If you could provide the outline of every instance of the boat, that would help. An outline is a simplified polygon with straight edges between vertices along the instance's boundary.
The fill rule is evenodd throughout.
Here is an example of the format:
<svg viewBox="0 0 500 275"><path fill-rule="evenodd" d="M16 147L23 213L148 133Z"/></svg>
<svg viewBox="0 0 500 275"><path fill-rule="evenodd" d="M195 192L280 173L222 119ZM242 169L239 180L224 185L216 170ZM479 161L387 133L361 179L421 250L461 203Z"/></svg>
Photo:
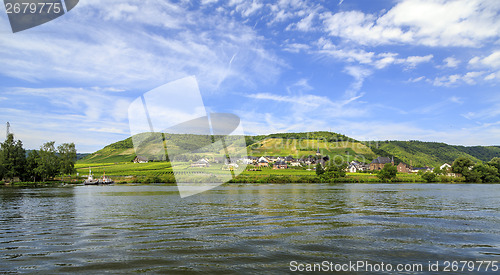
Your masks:
<svg viewBox="0 0 500 275"><path fill-rule="evenodd" d="M98 184L113 184L114 182L111 178L106 176L105 173L105 171L101 179L98 180Z"/></svg>
<svg viewBox="0 0 500 275"><path fill-rule="evenodd" d="M84 181L84 185L96 185L100 182L98 180L94 179L90 168L89 169L89 173L88 178Z"/></svg>

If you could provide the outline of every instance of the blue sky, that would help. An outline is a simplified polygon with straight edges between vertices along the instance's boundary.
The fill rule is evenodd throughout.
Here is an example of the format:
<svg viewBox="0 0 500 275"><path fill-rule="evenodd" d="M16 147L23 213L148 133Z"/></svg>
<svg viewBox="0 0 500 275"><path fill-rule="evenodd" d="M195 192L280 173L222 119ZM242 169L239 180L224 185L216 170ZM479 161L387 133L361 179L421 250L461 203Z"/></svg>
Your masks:
<svg viewBox="0 0 500 275"><path fill-rule="evenodd" d="M2 123L9 121L17 138L22 140L27 148L37 148L46 141L75 142L80 152L93 152L108 144L130 136L127 108L134 99L148 91L171 81L192 75L196 76L207 109L213 112L230 112L240 116L246 134L257 134L325 130L337 132L362 140L423 140L465 145L500 145L500 0L447 1L443 0L358 1L354 0L332 1L231 1L82 0L79 5L64 16L38 27L12 34L4 8L0 13L0 115ZM5 127L1 127L0 135L5 134Z"/></svg>

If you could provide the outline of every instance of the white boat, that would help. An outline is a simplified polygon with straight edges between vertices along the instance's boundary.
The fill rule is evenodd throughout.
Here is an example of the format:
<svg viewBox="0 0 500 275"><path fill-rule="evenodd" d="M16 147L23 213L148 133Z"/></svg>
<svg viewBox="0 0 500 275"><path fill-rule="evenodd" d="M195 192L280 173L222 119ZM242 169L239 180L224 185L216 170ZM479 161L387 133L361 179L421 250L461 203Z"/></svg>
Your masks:
<svg viewBox="0 0 500 275"><path fill-rule="evenodd" d="M85 185L96 185L100 182L98 180L94 179L90 168L89 169L89 173L88 177L84 182Z"/></svg>

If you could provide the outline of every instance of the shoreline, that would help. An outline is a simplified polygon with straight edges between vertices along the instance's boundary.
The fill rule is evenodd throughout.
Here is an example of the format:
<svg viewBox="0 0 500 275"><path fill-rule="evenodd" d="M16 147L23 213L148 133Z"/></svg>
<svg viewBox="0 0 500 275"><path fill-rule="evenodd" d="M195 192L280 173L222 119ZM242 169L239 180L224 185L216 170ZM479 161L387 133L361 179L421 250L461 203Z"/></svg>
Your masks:
<svg viewBox="0 0 500 275"><path fill-rule="evenodd" d="M500 183L486 183L464 182L402 182L404 181L396 182L384 182L316 182L312 183L308 182L227 182L220 185L271 185L276 184L280 185L293 184L307 184L316 185L327 184L331 185L340 184L354 184L352 185L361 184L392 184L396 185L405 184L415 184L422 185L439 184L468 185L472 184L476 185L495 184L500 184ZM66 188L80 186L87 186L82 183L72 183L50 182L39 182L35 183L29 182L18 182L20 183L0 184L0 188L51 188L55 187L60 188ZM165 183L161 182L153 183L130 182L126 183L120 183L97 185L94 186L141 186L145 185L160 186L177 186L177 183Z"/></svg>

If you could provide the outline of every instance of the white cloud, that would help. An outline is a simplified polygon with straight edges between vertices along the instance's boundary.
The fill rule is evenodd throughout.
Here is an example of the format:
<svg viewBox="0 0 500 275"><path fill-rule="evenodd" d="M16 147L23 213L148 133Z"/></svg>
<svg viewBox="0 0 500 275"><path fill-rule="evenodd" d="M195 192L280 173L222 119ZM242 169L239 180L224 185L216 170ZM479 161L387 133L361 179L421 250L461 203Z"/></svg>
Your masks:
<svg viewBox="0 0 500 275"><path fill-rule="evenodd" d="M499 17L500 5L498 1L477 0L473 1L417 0L403 0L391 9L381 16L355 11L340 12L333 14L329 12L323 14L324 26L329 35L334 36L363 45L404 44L415 44L429 46L479 46L487 40L500 38L500 30Z"/></svg>
<svg viewBox="0 0 500 275"><path fill-rule="evenodd" d="M372 74L372 71L365 68L360 67L356 66L348 66L345 68L345 72L350 75L354 78L354 81L346 92L346 96L349 97L355 97L360 90L362 86L365 79L366 78Z"/></svg>
<svg viewBox="0 0 500 275"><path fill-rule="evenodd" d="M500 68L500 50L497 50L486 56L475 56L468 61L469 67L474 68L479 68L485 70L481 76L485 74L487 75L481 80L487 81L500 80L500 71L497 70Z"/></svg>
<svg viewBox="0 0 500 275"><path fill-rule="evenodd" d="M257 0L249 1L238 1L232 0L229 2L229 6L234 6L234 11L238 12L244 17L248 17L252 15L264 7L264 4Z"/></svg>
<svg viewBox="0 0 500 275"><path fill-rule="evenodd" d="M340 48L335 45L329 41L321 38L318 42L318 53L321 54L333 57L333 58L348 62L357 62L361 64L368 64L372 63L375 53L373 52L367 52L361 49L346 49Z"/></svg>
<svg viewBox="0 0 500 275"><path fill-rule="evenodd" d="M493 68L497 68L500 67L500 50L493 52L492 54L486 57L482 60L482 63L488 66Z"/></svg>
<svg viewBox="0 0 500 275"><path fill-rule="evenodd" d="M274 101L278 103L288 103L291 105L280 105L280 109L286 110L286 114L282 113L278 110L274 113L278 118L283 116L293 118L293 120L298 121L313 120L318 115L323 118L346 117L357 117L366 114L367 108L357 108L353 105L363 95L359 95L342 100L336 101L331 101L328 97L309 94L279 95L267 93L246 94L246 97L257 100L267 100Z"/></svg>
<svg viewBox="0 0 500 275"><path fill-rule="evenodd" d="M409 68L413 68L422 63L430 62L434 56L430 54L423 56L409 56L405 58L399 58L399 53L387 52L377 54L373 52L368 52L362 49L346 49L338 46L326 39L320 38L316 44L318 48L317 53L329 56L339 60L351 63L357 62L357 63L370 65L377 69L382 69L390 65L396 64L400 64Z"/></svg>
<svg viewBox="0 0 500 275"><path fill-rule="evenodd" d="M309 83L308 79L303 78L296 81L296 82L291 85L287 87L287 91L290 93L294 91L298 91L300 92L313 90L313 88Z"/></svg>
<svg viewBox="0 0 500 275"><path fill-rule="evenodd" d="M426 79L425 78L424 76L423 76L419 76L421 77L414 78L410 78L407 82L414 83L419 82Z"/></svg>
<svg viewBox="0 0 500 275"><path fill-rule="evenodd" d="M448 57L443 60L444 64L443 67L452 68L456 68L461 63L460 60L457 59L453 57Z"/></svg>
<svg viewBox="0 0 500 275"><path fill-rule="evenodd" d="M495 72L487 75L484 79L485 81L489 81L493 80L498 79L500 80L500 71L496 72Z"/></svg>
<svg viewBox="0 0 500 275"><path fill-rule="evenodd" d="M203 5L208 5L213 4L218 2L218 0L202 0L201 3Z"/></svg>
<svg viewBox="0 0 500 275"><path fill-rule="evenodd" d="M315 10L315 6L311 5L306 1L298 0L280 0L275 3L271 4L266 4L270 12L269 14L270 20L268 24L271 25L293 19L298 18L303 18Z"/></svg>
<svg viewBox="0 0 500 275"><path fill-rule="evenodd" d="M474 85L478 82L476 81L482 80L481 77L486 73L483 71L471 71L473 72L468 72L464 74L455 74L446 76L436 77L433 81L429 80L427 81L431 83L435 86L442 86L447 87L456 86L464 83L470 85Z"/></svg>
<svg viewBox="0 0 500 275"><path fill-rule="evenodd" d="M450 101L454 103L461 104L463 104L464 101L460 98L456 96L453 96L449 98Z"/></svg>
<svg viewBox="0 0 500 275"><path fill-rule="evenodd" d="M479 57L477 56L472 58L469 62L470 65L476 66L480 66L492 68L499 68L500 66L500 50L499 50L492 52L489 56L483 57Z"/></svg>
<svg viewBox="0 0 500 275"><path fill-rule="evenodd" d="M280 102L284 102L304 105L310 107L318 107L322 104L327 103L331 104L332 103L328 98L314 95L292 96L281 96L273 94L267 93L259 93L255 94L251 94L246 96L254 99L267 100L271 100Z"/></svg>
<svg viewBox="0 0 500 275"><path fill-rule="evenodd" d="M405 38L405 37L402 31L396 28L385 28L381 26L375 25L376 16L357 11L348 11L346 12L341 12L333 14L329 12L324 13L322 17L324 21L325 29L331 36L335 36L364 45L369 44L380 44L387 43L390 38L400 40ZM411 40L406 37L407 42Z"/></svg>
<svg viewBox="0 0 500 275"><path fill-rule="evenodd" d="M313 21L316 15L315 13L310 13L310 14L300 20L299 22L295 23L292 24L287 27L287 30L290 30L295 29L304 32L308 32L313 30Z"/></svg>
<svg viewBox="0 0 500 275"><path fill-rule="evenodd" d="M424 56L410 56L406 58L397 58L398 54L394 53L384 53L377 56L381 58L375 62L375 68L380 69L384 68L389 65L396 64L402 64L409 68L413 68L417 66L419 64L428 62L432 60L433 56L432 54Z"/></svg>
<svg viewBox="0 0 500 275"><path fill-rule="evenodd" d="M429 62L433 57L432 53L428 55L424 56L410 56L405 59L403 59L402 63L407 64L412 67L414 67L419 64L422 63Z"/></svg>
<svg viewBox="0 0 500 275"><path fill-rule="evenodd" d="M310 49L311 48L310 46L306 44L296 43L290 43L282 46L282 48L285 52L286 51L294 53L298 53L302 51L306 51Z"/></svg>

